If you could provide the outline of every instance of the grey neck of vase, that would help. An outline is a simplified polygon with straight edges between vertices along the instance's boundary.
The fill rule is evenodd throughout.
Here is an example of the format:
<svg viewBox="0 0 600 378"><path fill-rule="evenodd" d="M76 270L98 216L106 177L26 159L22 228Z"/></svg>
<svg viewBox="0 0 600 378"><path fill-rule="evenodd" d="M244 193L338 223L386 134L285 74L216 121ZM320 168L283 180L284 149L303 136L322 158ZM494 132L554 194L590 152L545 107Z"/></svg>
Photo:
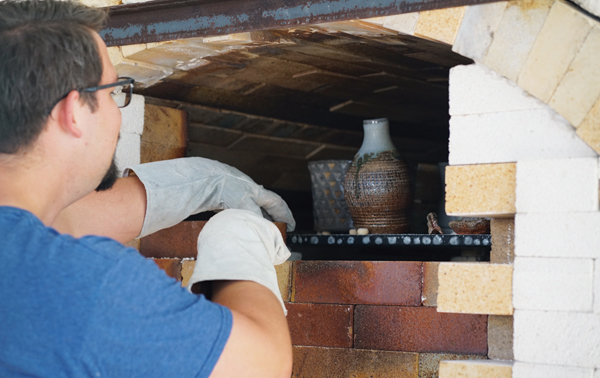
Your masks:
<svg viewBox="0 0 600 378"><path fill-rule="evenodd" d="M364 137L362 145L357 154L359 156L369 153L378 154L385 151L397 150L391 140L389 132L389 124L386 120L381 122L373 123L368 123L363 125L364 131Z"/></svg>

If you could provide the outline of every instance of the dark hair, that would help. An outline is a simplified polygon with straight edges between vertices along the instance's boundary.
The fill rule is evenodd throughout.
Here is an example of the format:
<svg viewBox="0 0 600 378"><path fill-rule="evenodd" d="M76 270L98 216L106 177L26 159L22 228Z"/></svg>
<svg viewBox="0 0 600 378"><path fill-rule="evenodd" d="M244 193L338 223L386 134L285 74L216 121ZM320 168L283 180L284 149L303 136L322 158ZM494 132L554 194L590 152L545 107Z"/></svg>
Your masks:
<svg viewBox="0 0 600 378"><path fill-rule="evenodd" d="M21 1L9 0L0 2L0 153L13 154L29 146L34 142L45 126L47 117L54 106L63 96L72 90L98 85L102 75L102 63L96 42L92 31L99 32L107 16L107 11L88 7L72 1L37 0ZM95 94L81 92L82 99L95 111L97 104Z"/></svg>

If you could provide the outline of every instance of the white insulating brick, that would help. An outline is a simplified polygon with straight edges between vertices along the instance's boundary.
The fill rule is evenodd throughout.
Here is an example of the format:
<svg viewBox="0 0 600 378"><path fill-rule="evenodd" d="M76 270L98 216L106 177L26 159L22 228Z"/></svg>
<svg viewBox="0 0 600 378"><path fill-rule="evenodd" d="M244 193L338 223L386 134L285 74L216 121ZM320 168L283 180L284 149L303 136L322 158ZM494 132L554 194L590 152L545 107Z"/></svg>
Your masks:
<svg viewBox="0 0 600 378"><path fill-rule="evenodd" d="M517 81L518 76L531 50L533 45L554 1L555 0L537 0L534 7L531 2L519 1L509 2L503 16L499 26L494 34L493 41L483 62L486 66L513 81Z"/></svg>
<svg viewBox="0 0 600 378"><path fill-rule="evenodd" d="M594 268L594 281L593 285L594 297L594 312L596 313L600 313L600 259L596 259L595 261Z"/></svg>
<svg viewBox="0 0 600 378"><path fill-rule="evenodd" d="M513 363L512 378L593 378L594 369L588 368L582 368L536 364L517 362Z"/></svg>
<svg viewBox="0 0 600 378"><path fill-rule="evenodd" d="M414 12L410 13L395 15L387 16L384 18L383 27L393 30L397 31L404 34L413 35L419 18L419 12Z"/></svg>
<svg viewBox="0 0 600 378"><path fill-rule="evenodd" d="M584 9L598 17L600 17L600 2L597 0L573 0L573 2L577 4L583 8Z"/></svg>
<svg viewBox="0 0 600 378"><path fill-rule="evenodd" d="M140 157L141 135L121 132L115 155L115 160L119 173L123 172L124 167L140 164Z"/></svg>
<svg viewBox="0 0 600 378"><path fill-rule="evenodd" d="M515 310L514 317L514 357L515 361L543 364L590 368L600 368L600 314L575 312L554 312L519 310Z"/></svg>
<svg viewBox="0 0 600 378"><path fill-rule="evenodd" d="M600 229L600 212L581 212L579 213L554 213L550 214L540 213L519 214L515 215L515 257L557 257L580 258L600 258L600 232L595 232Z"/></svg>
<svg viewBox="0 0 600 378"><path fill-rule="evenodd" d="M126 133L142 135L143 131L144 125L144 120L145 100L143 96L134 94L132 97L130 104L126 107L120 109L122 118L121 127L121 132Z"/></svg>
<svg viewBox="0 0 600 378"><path fill-rule="evenodd" d="M500 22L507 3L506 1L493 3L468 6L464 15L452 48L453 51L459 54L470 58L478 62L482 62L491 43L494 33Z"/></svg>
<svg viewBox="0 0 600 378"><path fill-rule="evenodd" d="M135 79L136 83L144 87L148 87L156 83L162 79L173 74L173 68L129 59L127 58L122 58L119 63L115 65L115 69L119 77L130 77Z"/></svg>
<svg viewBox="0 0 600 378"><path fill-rule="evenodd" d="M553 5L536 39L519 75L517 82L527 91L544 102L548 102L563 77L568 70L570 64L579 50L591 27L591 20L565 0L558 0Z"/></svg>
<svg viewBox="0 0 600 378"><path fill-rule="evenodd" d="M518 161L516 177L516 207L517 213L530 213L575 212L598 211L598 158L573 158L571 159L551 159Z"/></svg>
<svg viewBox="0 0 600 378"><path fill-rule="evenodd" d="M594 373L594 376L592 377L596 378L600 378L600 369L596 369Z"/></svg>
<svg viewBox="0 0 600 378"><path fill-rule="evenodd" d="M600 26L593 27L578 53L572 62L566 74L557 88L549 104L554 109L568 120L573 125L577 127L581 124L600 96L600 66L598 63L600 60Z"/></svg>
<svg viewBox="0 0 600 378"><path fill-rule="evenodd" d="M516 257L514 262L513 285L513 305L515 309L534 310L567 311L592 311L593 305L593 282L594 260L588 259L550 258L528 257Z"/></svg>
<svg viewBox="0 0 600 378"><path fill-rule="evenodd" d="M449 155L449 165L457 165L512 162L531 159L586 157L597 157L596 152L577 136L574 129L561 117L551 109L546 107L540 109L493 113L459 116L452 116L450 120Z"/></svg>
<svg viewBox="0 0 600 378"><path fill-rule="evenodd" d="M451 116L464 115L544 108L547 105L528 94L514 82L509 80L480 64L475 63L470 65L462 65L456 66L450 70L449 79L449 98L450 108L449 112Z"/></svg>

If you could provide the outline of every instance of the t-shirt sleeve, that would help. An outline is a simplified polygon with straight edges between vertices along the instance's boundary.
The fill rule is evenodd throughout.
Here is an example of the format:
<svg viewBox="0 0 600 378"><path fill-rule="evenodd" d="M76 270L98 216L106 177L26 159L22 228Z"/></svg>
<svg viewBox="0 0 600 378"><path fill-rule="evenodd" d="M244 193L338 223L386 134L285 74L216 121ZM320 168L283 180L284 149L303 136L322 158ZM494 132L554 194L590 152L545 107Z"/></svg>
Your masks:
<svg viewBox="0 0 600 378"><path fill-rule="evenodd" d="M85 363L90 369L91 376L110 377L209 377L228 339L232 325L232 316L229 309L209 301L205 297L192 294L180 286L180 282L169 277L151 261L141 257L134 249L124 249L100 287L97 300L93 302L98 306L94 312L94 319L90 319L90 327L85 343L90 352Z"/></svg>

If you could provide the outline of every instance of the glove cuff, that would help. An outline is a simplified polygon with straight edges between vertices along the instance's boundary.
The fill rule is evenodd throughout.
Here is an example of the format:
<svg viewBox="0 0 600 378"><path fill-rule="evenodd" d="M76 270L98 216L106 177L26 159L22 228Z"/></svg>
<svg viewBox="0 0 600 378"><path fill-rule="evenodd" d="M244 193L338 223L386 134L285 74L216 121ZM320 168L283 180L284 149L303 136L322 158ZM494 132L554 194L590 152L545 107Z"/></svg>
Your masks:
<svg viewBox="0 0 600 378"><path fill-rule="evenodd" d="M256 282L268 288L278 299L285 314L287 314L280 292L274 265L284 263L291 254L287 248L279 231L275 225L250 211L229 209L221 212L211 218L204 227L198 238L198 253L193 273L188 285L188 291L196 282L219 280L243 280Z"/></svg>
<svg viewBox="0 0 600 378"><path fill-rule="evenodd" d="M263 271L261 275L251 274L244 272L235 272L231 271L223 272L215 272L205 271L200 267L204 264L196 264L192 275L189 281L187 288L189 292L195 283L207 281L215 281L230 280L235 281L252 281L266 287L275 295L282 307L283 312L287 317L287 312L279 287L275 270L272 266L272 272L265 272Z"/></svg>
<svg viewBox="0 0 600 378"><path fill-rule="evenodd" d="M205 159L199 161L195 158L187 158L183 159L169 160L136 165L125 169L123 175L128 176L132 170L145 187L146 195L146 212L141 232L137 237L138 239L155 232L178 224L189 216L200 212L222 208L221 195L223 184L223 175L213 169L204 162Z"/></svg>

